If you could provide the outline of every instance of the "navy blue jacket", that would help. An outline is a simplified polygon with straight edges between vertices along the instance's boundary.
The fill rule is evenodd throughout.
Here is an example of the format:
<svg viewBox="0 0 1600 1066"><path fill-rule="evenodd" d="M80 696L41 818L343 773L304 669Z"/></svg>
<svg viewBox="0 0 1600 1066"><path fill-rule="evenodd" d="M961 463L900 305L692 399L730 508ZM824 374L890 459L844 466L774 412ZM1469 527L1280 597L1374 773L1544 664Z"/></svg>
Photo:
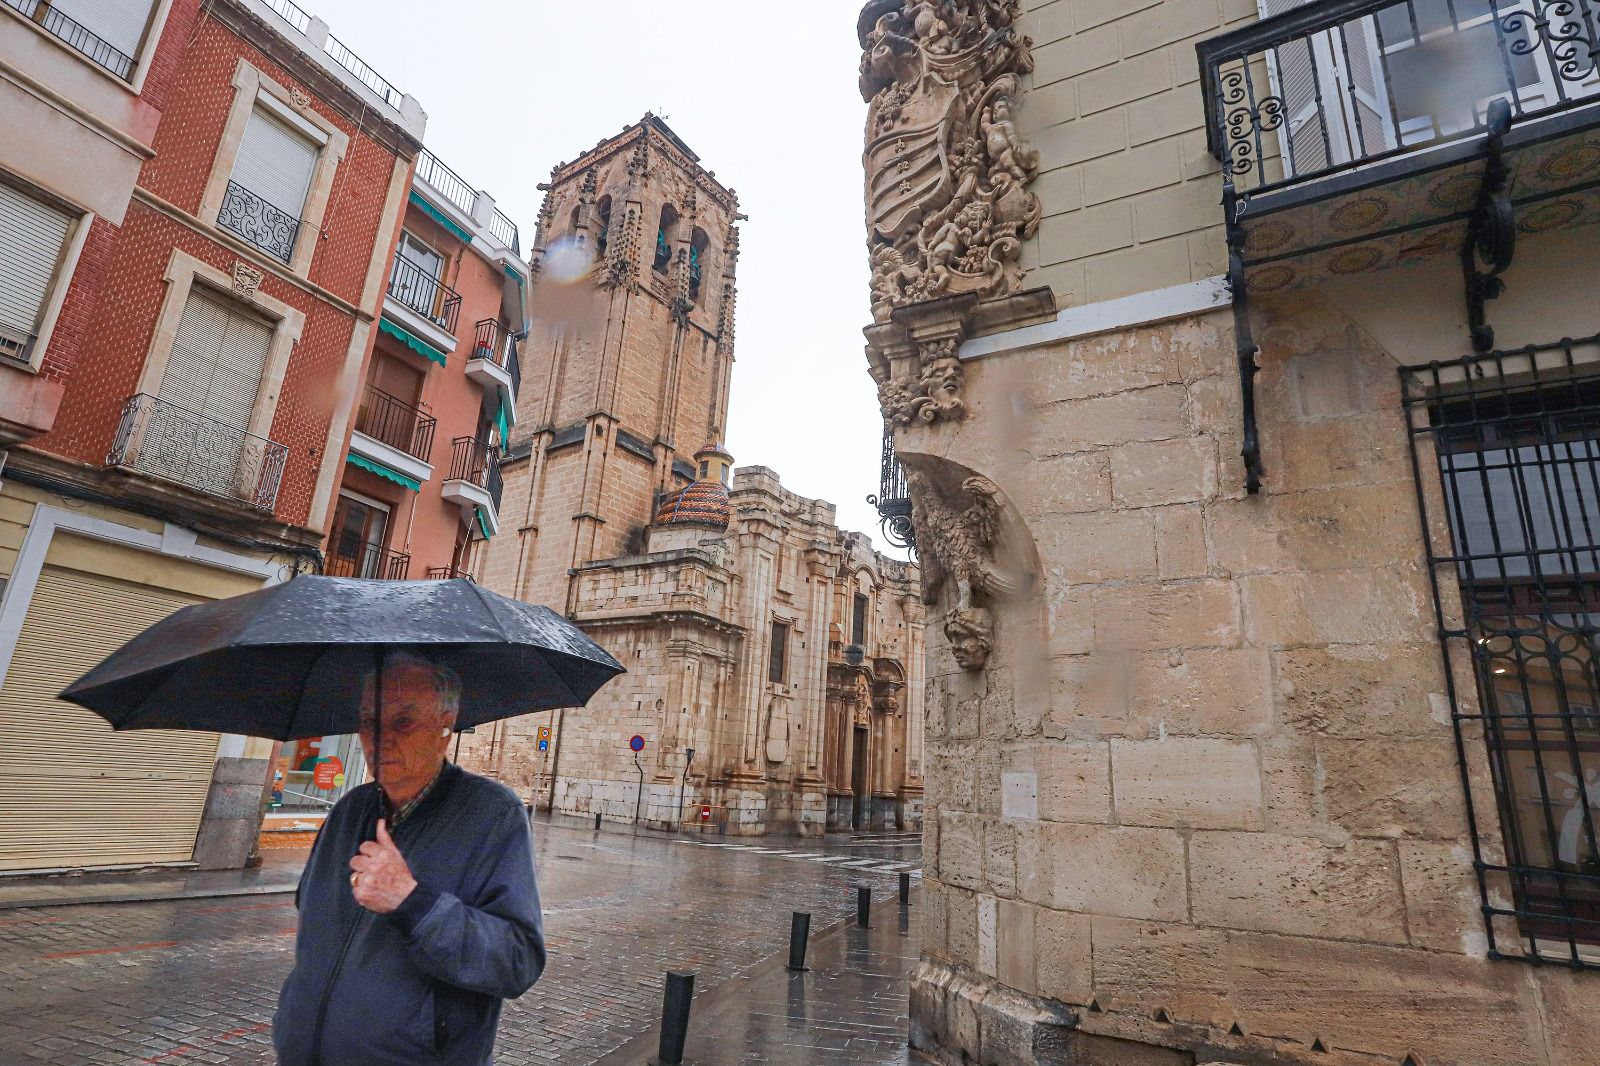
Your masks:
<svg viewBox="0 0 1600 1066"><path fill-rule="evenodd" d="M419 885L394 914L379 915L358 906L351 891L349 863L377 817L378 791L372 783L352 790L329 814L315 844L295 895L299 916L295 965L282 990L272 1032L280 1066L417 1066L489 1066L503 1000L523 995L541 975L546 959L529 824L522 802L506 787L447 764L437 785L391 834Z"/></svg>

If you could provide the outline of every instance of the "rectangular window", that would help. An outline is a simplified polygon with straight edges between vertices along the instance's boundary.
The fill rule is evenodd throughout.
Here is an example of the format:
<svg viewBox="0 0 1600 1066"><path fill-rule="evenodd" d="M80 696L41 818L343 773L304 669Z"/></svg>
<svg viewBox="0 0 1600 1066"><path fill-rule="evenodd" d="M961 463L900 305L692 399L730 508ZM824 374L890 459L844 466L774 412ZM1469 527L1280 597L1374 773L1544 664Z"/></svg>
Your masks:
<svg viewBox="0 0 1600 1066"><path fill-rule="evenodd" d="M371 579L403 580L410 557L386 551L386 539L390 514L388 506L342 491L336 513L329 547L327 573L331 576L356 577Z"/></svg>
<svg viewBox="0 0 1600 1066"><path fill-rule="evenodd" d="M0 355L23 361L29 361L47 302L55 287L74 220L71 215L4 184L0 184Z"/></svg>
<svg viewBox="0 0 1600 1066"><path fill-rule="evenodd" d="M1454 573L1460 594L1459 609L1448 596L1441 604L1443 642L1451 661L1474 675L1477 693L1454 691L1453 717L1470 779L1486 774L1498 810L1474 809L1477 824L1492 834L1496 816L1506 855L1502 863L1489 849L1475 857L1488 874L1483 897L1491 950L1497 938L1520 940L1520 954L1581 968L1600 966L1600 737L1596 717L1600 694L1595 665L1600 605L1600 375L1574 361L1571 343L1542 349L1531 360L1522 352L1406 370L1406 403L1415 413L1413 441L1419 460L1434 466L1443 482L1444 521L1429 521L1429 559L1439 576ZM1429 493L1418 496L1426 512Z"/></svg>
<svg viewBox="0 0 1600 1066"><path fill-rule="evenodd" d="M120 77L128 80L141 50L154 6L151 0L50 0L49 10L71 20L79 29L64 25L51 27L48 13L34 12L33 17L37 20L42 18L51 31ZM91 40L84 36L85 31L99 40Z"/></svg>
<svg viewBox="0 0 1600 1066"><path fill-rule="evenodd" d="M787 623L775 621L771 625L771 643L769 659L769 682L776 684L786 684L786 658L790 627Z"/></svg>
<svg viewBox="0 0 1600 1066"><path fill-rule="evenodd" d="M866 635L868 604L868 597L857 593L854 598L851 637L852 644L864 647L866 642Z"/></svg>
<svg viewBox="0 0 1600 1066"><path fill-rule="evenodd" d="M140 448L141 468L216 495L236 496L242 485L254 484L266 455L263 442L249 434L273 333L271 326L237 307L197 288L192 290L181 314L173 345L160 380L157 405Z"/></svg>
<svg viewBox="0 0 1600 1066"><path fill-rule="evenodd" d="M233 167L219 219L221 225L287 264L292 259L320 146L259 105L251 112Z"/></svg>

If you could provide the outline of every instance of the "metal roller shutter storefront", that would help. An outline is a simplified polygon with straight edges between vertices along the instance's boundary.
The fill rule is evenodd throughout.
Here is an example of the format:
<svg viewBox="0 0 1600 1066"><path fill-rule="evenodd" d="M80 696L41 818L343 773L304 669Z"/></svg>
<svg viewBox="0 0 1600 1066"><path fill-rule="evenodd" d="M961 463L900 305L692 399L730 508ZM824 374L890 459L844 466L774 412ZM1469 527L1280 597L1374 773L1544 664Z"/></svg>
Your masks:
<svg viewBox="0 0 1600 1066"><path fill-rule="evenodd" d="M0 871L190 861L220 742L216 734L161 731L115 732L98 716L54 698L67 684L141 630L200 598L49 565L41 572L0 697Z"/></svg>

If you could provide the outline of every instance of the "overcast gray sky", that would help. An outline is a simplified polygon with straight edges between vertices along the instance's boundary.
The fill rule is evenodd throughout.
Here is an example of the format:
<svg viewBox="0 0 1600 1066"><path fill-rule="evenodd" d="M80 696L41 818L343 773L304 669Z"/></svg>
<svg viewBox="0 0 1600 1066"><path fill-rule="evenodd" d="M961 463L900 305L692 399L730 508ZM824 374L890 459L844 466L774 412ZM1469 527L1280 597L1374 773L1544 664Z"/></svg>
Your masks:
<svg viewBox="0 0 1600 1066"><path fill-rule="evenodd" d="M865 108L856 91L859 51L853 35L859 0L814 0L798 7L754 0L524 0L298 0L383 76L418 99L429 115L427 146L468 181L489 191L530 238L541 197L536 187L554 167L652 111L663 116L721 180L737 190L749 221L742 226L737 352L727 441L739 464L772 466L791 490L835 503L842 526L882 537L865 496L876 491L881 424L872 383L866 372L861 327L869 321L861 198L861 130Z"/></svg>

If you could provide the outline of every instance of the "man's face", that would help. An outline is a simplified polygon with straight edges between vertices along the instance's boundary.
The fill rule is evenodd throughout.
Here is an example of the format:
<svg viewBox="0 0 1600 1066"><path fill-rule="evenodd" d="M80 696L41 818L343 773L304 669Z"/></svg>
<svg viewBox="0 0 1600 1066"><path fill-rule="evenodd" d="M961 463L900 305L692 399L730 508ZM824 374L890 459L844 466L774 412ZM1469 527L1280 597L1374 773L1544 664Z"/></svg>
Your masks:
<svg viewBox="0 0 1600 1066"><path fill-rule="evenodd" d="M405 795L426 785L438 771L449 744L450 717L441 705L432 671L422 666L406 664L386 668L383 672L381 754L376 750L374 701L374 686L369 685L364 695L360 723L360 739L368 764L387 793Z"/></svg>

